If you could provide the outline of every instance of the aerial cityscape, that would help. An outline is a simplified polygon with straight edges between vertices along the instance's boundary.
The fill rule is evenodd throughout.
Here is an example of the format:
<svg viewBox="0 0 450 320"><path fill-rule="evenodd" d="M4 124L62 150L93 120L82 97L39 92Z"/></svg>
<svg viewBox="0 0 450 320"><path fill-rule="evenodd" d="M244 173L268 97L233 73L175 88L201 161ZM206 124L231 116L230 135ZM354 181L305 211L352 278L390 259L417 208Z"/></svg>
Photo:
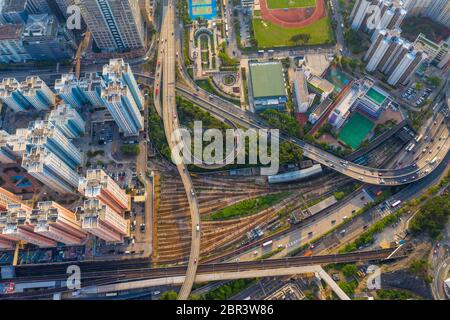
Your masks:
<svg viewBox="0 0 450 320"><path fill-rule="evenodd" d="M271 315L270 300L450 300L450 0L0 0L0 300L198 300L259 301L258 315ZM208 316L219 310L184 308L176 314ZM244 309L227 309L227 314L244 315Z"/></svg>

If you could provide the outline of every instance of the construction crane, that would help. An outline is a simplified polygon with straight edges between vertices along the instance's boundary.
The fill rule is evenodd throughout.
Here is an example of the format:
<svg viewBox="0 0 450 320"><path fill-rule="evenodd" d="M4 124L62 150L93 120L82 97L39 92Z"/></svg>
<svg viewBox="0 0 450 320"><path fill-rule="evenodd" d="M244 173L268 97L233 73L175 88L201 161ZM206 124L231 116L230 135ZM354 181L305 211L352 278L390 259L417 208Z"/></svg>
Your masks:
<svg viewBox="0 0 450 320"><path fill-rule="evenodd" d="M91 39L91 32L87 31L83 34L83 38L78 47L76 55L74 62L75 64L74 71L77 78L78 79L80 78L81 68L81 60L82 56L85 51L89 46Z"/></svg>
<svg viewBox="0 0 450 320"><path fill-rule="evenodd" d="M25 244L25 242L21 240L16 243L16 245L14 253L13 261L12 265L17 267L19 255L19 250L23 249Z"/></svg>

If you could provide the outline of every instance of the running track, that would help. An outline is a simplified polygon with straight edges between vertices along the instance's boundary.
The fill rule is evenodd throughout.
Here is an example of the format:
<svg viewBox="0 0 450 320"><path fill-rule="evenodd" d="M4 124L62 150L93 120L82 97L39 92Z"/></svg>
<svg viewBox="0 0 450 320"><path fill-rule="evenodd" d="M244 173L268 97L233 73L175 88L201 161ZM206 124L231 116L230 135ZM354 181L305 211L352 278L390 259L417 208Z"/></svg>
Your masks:
<svg viewBox="0 0 450 320"><path fill-rule="evenodd" d="M261 15L263 19L272 23L276 25L282 26L286 28L301 28L307 26L320 19L326 16L326 10L324 0L316 0L316 7L306 8L291 8L286 11L283 9L269 9L267 4L267 0L260 0Z"/></svg>

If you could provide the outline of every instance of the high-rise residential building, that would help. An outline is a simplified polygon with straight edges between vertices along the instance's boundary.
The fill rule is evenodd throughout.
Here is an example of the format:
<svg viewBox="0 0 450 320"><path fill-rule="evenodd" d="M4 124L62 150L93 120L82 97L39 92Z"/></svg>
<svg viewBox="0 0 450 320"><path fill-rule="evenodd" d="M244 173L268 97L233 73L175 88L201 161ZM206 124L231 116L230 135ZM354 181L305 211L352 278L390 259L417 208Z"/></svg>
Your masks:
<svg viewBox="0 0 450 320"><path fill-rule="evenodd" d="M40 77L36 76L27 77L25 81L21 82L20 87L21 93L26 100L37 110L48 110L50 106L55 105L55 95L52 91Z"/></svg>
<svg viewBox="0 0 450 320"><path fill-rule="evenodd" d="M8 205L10 204L19 203L21 202L21 198L5 189L0 187L0 211L4 211L6 210Z"/></svg>
<svg viewBox="0 0 450 320"><path fill-rule="evenodd" d="M413 73L428 56L425 52L422 45L413 44L402 38L400 30L378 30L375 38L372 44L366 54L363 60L367 61L366 70L370 72L379 71L385 74L388 78L388 83L394 86L401 84L406 84Z"/></svg>
<svg viewBox="0 0 450 320"><path fill-rule="evenodd" d="M5 236L5 239L0 232L0 251L1 250L13 250L15 247L15 241L12 239L6 238ZM2 228L0 225L0 231L1 233Z"/></svg>
<svg viewBox="0 0 450 320"><path fill-rule="evenodd" d="M408 10L408 16L417 16L428 17L450 28L450 2L447 0L406 0L406 6Z"/></svg>
<svg viewBox="0 0 450 320"><path fill-rule="evenodd" d="M90 104L97 107L105 105L101 97L101 91L103 79L100 73L94 73L87 73L83 75L79 80L86 84L85 90L84 92Z"/></svg>
<svg viewBox="0 0 450 320"><path fill-rule="evenodd" d="M9 204L6 211L0 213L0 225L3 225L2 234L17 241L23 241L42 247L55 247L57 242L34 232L34 226L30 220L31 211L32 209L25 205L21 204Z"/></svg>
<svg viewBox="0 0 450 320"><path fill-rule="evenodd" d="M76 147L55 124L49 121L37 120L29 124L30 135L29 138L29 145L36 146L44 146L45 148L56 156L72 169L76 169L82 162L82 154Z"/></svg>
<svg viewBox="0 0 450 320"><path fill-rule="evenodd" d="M139 4L137 0L75 0L75 4L80 7L82 16L98 47L104 51L123 51L143 48L145 45L145 33L143 20Z"/></svg>
<svg viewBox="0 0 450 320"><path fill-rule="evenodd" d="M103 69L103 86L101 94L102 99L105 105L121 130L127 136L133 136L138 135L143 128L143 119L140 111L143 105L143 100L136 81L129 65L124 63L122 59L112 59L109 65L105 65Z"/></svg>
<svg viewBox="0 0 450 320"><path fill-rule="evenodd" d="M101 76L96 73L89 73L79 78L78 80L74 74L63 74L60 79L55 80L55 90L58 94L66 103L71 105L72 107L81 109L84 105L89 103L94 106L98 106L103 105L103 101L101 99L101 86L102 80Z"/></svg>
<svg viewBox="0 0 450 320"><path fill-rule="evenodd" d="M0 187L0 249L5 250L14 249L15 244L17 241L12 237L6 236L8 235L3 235L3 230L7 221L7 214L5 213L2 216L2 212L5 212L6 212L9 204L13 204L20 203L20 198L16 196L8 191Z"/></svg>
<svg viewBox="0 0 450 320"><path fill-rule="evenodd" d="M0 163L5 164L15 163L17 160L17 156L15 152L13 150L12 146L10 142L11 136L10 134L3 130L0 130Z"/></svg>
<svg viewBox="0 0 450 320"><path fill-rule="evenodd" d="M125 236L129 236L129 222L100 200L94 198L90 198L84 202L83 213L81 214L82 228L86 231L109 243L122 243Z"/></svg>
<svg viewBox="0 0 450 320"><path fill-rule="evenodd" d="M136 104L140 110L143 110L144 104L144 98L140 90L134 75L129 64L125 63L123 59L111 59L109 64L103 66L103 78L106 85L113 83L120 83L125 86L127 86L131 93L133 97Z"/></svg>
<svg viewBox="0 0 450 320"><path fill-rule="evenodd" d="M401 30L379 30L374 40L369 49L364 57L364 60L367 61L366 70L372 72L382 66L391 58L393 53L400 44L399 38L400 40Z"/></svg>
<svg viewBox="0 0 450 320"><path fill-rule="evenodd" d="M4 78L0 84L0 100L4 103L15 112L24 112L34 108L27 99L23 95L20 89L22 85L14 78Z"/></svg>
<svg viewBox="0 0 450 320"><path fill-rule="evenodd" d="M361 29L369 34L377 29L392 29L397 28L400 26L407 14L407 11L402 0L358 0L355 4L350 17L352 29L357 30Z"/></svg>
<svg viewBox="0 0 450 320"><path fill-rule="evenodd" d="M387 81L390 85L395 86L400 84L404 85L407 84L410 78L420 65L427 57L426 53L424 53L422 48L414 46L407 54L403 56L403 57L399 63L392 72Z"/></svg>
<svg viewBox="0 0 450 320"><path fill-rule="evenodd" d="M27 128L19 128L18 130L17 128L15 134L11 135L8 140L9 144L10 144L13 151L17 156L20 160L25 153L27 148L27 146L29 143L30 134L30 130Z"/></svg>
<svg viewBox="0 0 450 320"><path fill-rule="evenodd" d="M69 105L58 105L58 107L52 110L49 117L49 122L53 123L67 138L71 139L78 138L85 133L85 122L77 111Z"/></svg>
<svg viewBox="0 0 450 320"><path fill-rule="evenodd" d="M30 217L30 221L34 226L34 232L41 235L67 245L77 245L82 244L87 235L85 231L82 230L80 221L78 221L75 213L63 207L55 202L49 201L44 202L39 202L34 210L32 210Z"/></svg>
<svg viewBox="0 0 450 320"><path fill-rule="evenodd" d="M85 90L86 84L76 78L75 74L63 74L60 79L55 80L55 90L58 95L68 104L70 104L73 108L77 108L81 109L84 105L88 103L88 99L85 95Z"/></svg>
<svg viewBox="0 0 450 320"><path fill-rule="evenodd" d="M118 213L122 214L126 211L130 209L130 198L122 188L110 177L102 170L98 169L87 170L85 178L80 180L79 191L85 196L91 198L95 198L100 200Z"/></svg>
<svg viewBox="0 0 450 320"><path fill-rule="evenodd" d="M19 63L24 62L31 59L31 57L24 46L24 42L22 38L22 34L24 30L24 26L20 24L8 24L4 25L0 25L0 62L5 64L14 63Z"/></svg>
<svg viewBox="0 0 450 320"><path fill-rule="evenodd" d="M118 83L113 83L102 89L102 98L106 107L118 126L125 136L137 136L144 127L143 117L140 113L139 108L134 99L128 87Z"/></svg>
<svg viewBox="0 0 450 320"><path fill-rule="evenodd" d="M78 188L79 177L78 173L65 163L53 153L43 146L30 146L24 155L22 161L22 167L27 170L28 173L40 181L51 189L61 194L75 193L77 186Z"/></svg>

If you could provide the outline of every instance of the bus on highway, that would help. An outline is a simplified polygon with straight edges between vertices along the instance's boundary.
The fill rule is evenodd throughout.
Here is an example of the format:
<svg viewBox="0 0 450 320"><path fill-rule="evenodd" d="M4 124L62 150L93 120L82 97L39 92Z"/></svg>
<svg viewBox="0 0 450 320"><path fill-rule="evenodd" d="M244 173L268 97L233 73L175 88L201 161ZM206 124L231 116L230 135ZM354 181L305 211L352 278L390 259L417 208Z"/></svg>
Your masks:
<svg viewBox="0 0 450 320"><path fill-rule="evenodd" d="M411 143L407 146L406 150L407 152L411 152L414 148L415 147L415 143Z"/></svg>
<svg viewBox="0 0 450 320"><path fill-rule="evenodd" d="M390 207L394 208L398 206L401 202L402 201L398 200L396 201L390 205L392 206Z"/></svg>
<svg viewBox="0 0 450 320"><path fill-rule="evenodd" d="M435 157L430 161L430 165L432 165L437 161L437 157Z"/></svg>
<svg viewBox="0 0 450 320"><path fill-rule="evenodd" d="M312 250L309 250L302 256L309 257L313 255L313 251Z"/></svg>
<svg viewBox="0 0 450 320"><path fill-rule="evenodd" d="M269 240L271 241L268 241L262 244L262 247L265 247L271 245L273 242L273 240Z"/></svg>
<svg viewBox="0 0 450 320"><path fill-rule="evenodd" d="M423 136L421 133L420 135L415 138L416 143L420 142Z"/></svg>

